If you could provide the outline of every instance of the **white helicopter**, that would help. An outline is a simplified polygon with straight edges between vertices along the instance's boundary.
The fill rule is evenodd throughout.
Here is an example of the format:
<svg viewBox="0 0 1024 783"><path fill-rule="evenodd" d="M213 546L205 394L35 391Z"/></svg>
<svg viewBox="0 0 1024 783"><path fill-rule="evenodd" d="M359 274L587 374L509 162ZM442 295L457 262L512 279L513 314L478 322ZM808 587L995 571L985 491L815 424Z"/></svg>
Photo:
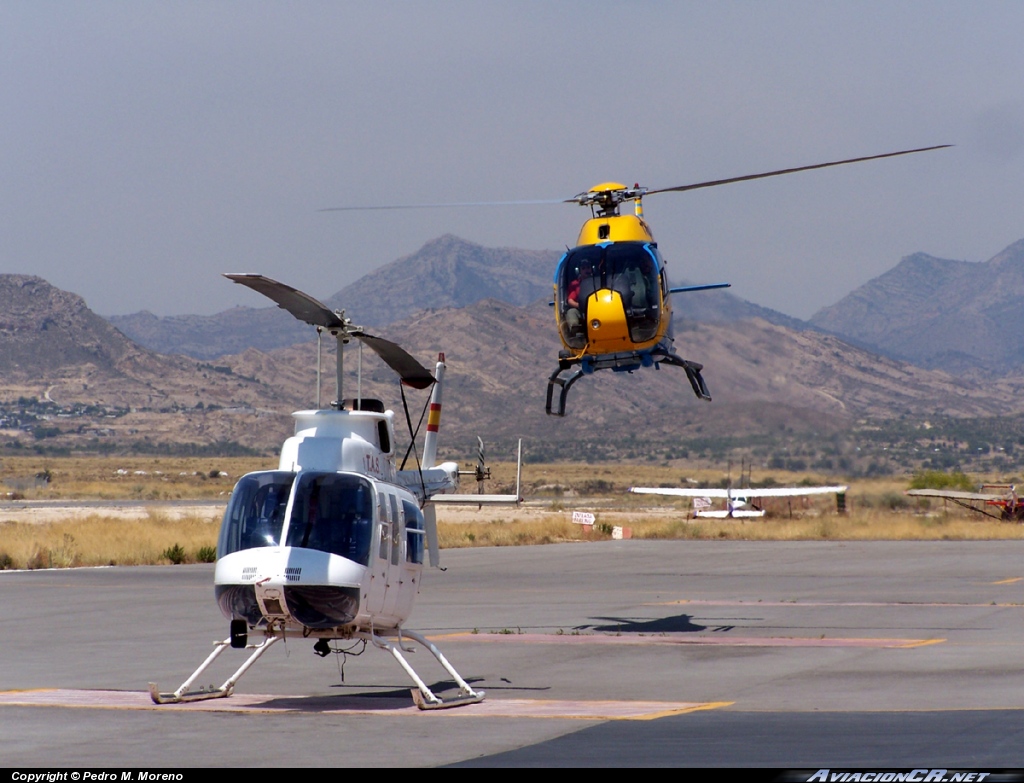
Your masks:
<svg viewBox="0 0 1024 783"><path fill-rule="evenodd" d="M150 683L151 698L160 704L230 697L238 680L269 648L288 634L317 640L313 651L324 657L332 653L331 640L361 641L390 652L414 682L413 699L421 709L435 709L482 701L485 693L473 690L435 646L423 636L404 627L419 591L425 550L431 566L440 566L434 504L441 502L472 504L519 504L520 443L516 495L457 494L460 472L455 461L435 465L445 363L441 353L433 375L401 347L352 325L350 320L296 289L258 274L227 274L230 279L266 295L296 317L337 338L337 399L329 409L319 409L319 366L318 370L318 409L295 412L295 433L282 446L278 469L247 474L239 480L227 505L218 541L215 586L217 604L230 622L230 637L214 643L214 651L177 690L167 693ZM393 412L376 399L342 400L343 346L354 338L372 348L400 377L402 384L421 390L433 385L420 470L397 470ZM414 651L403 638L423 644L457 684L458 696L443 700L432 692L402 654ZM219 687L192 689L200 676L228 647L251 650L247 660ZM250 630L263 635L259 644L248 644ZM475 473L479 481L489 474L481 464Z"/></svg>

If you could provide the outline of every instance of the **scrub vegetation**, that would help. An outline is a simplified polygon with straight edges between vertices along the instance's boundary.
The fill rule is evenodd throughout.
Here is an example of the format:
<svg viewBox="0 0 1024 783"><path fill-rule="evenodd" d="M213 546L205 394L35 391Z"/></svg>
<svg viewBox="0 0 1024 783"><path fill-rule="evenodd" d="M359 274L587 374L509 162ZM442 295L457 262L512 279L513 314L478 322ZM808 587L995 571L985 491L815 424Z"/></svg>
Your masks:
<svg viewBox="0 0 1024 783"><path fill-rule="evenodd" d="M147 565L210 562L214 556L220 516L201 517L197 516L174 519L151 510L144 518L130 520L93 515L79 520L41 523L0 521L0 569L27 569L117 565Z"/></svg>
<svg viewBox="0 0 1024 783"><path fill-rule="evenodd" d="M931 470L913 475L853 479L846 497L846 513L837 513L835 496L767 500L765 518L721 520L693 519L688 499L627 494L628 486L727 486L731 476L720 468L688 471L677 465L564 463L527 465L522 490L527 502L522 508L439 509L439 535L442 547L507 546L611 539L613 527L629 528L633 539L792 540L955 540L1024 538L1024 525L984 517L942 500L908 497L902 492L911 486L974 490L983 482L1015 483L1013 475L977 475ZM0 569L213 562L221 514L205 512L179 517L159 509L160 500L226 498L238 477L248 471L273 467L273 459L223 458L81 458L51 459L7 458L0 465L0 477L9 495L35 500L118 499L155 501L134 519L98 513L65 520L51 514L41 521L16 521L17 500L0 506ZM840 475L757 469L745 481L751 486L789 486L846 483ZM515 465L495 464L488 492L513 492L515 483ZM590 528L572 522L572 511L593 512L596 523ZM735 487L741 483L736 467L730 479ZM472 481L463 483L463 491L472 492Z"/></svg>
<svg viewBox="0 0 1024 783"><path fill-rule="evenodd" d="M504 546L582 541L612 540L612 526L629 527L632 539L749 540L782 541L831 540L959 540L1024 539L1024 525L965 515L970 512L925 514L902 511L865 509L844 514L803 515L792 518L735 519L731 520L689 519L678 517L598 513L596 524L589 530L568 520L564 511L561 518L522 522L499 520L440 526L439 533L442 548L482 546Z"/></svg>
<svg viewBox="0 0 1024 783"><path fill-rule="evenodd" d="M172 458L128 457L7 457L0 460L0 499L58 500L62 499L163 500L226 498L238 478L246 472L274 467L277 462L272 458L232 457L211 458L199 457Z"/></svg>

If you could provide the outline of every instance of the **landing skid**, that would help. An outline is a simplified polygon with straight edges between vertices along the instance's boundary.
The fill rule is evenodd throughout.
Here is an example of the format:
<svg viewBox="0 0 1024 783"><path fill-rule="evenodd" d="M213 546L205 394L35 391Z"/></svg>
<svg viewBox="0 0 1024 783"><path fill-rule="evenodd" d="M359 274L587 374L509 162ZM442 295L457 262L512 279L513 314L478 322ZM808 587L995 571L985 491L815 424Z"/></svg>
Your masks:
<svg viewBox="0 0 1024 783"><path fill-rule="evenodd" d="M396 631L397 638L394 642L371 631L356 631L349 638L361 639L390 652L417 686L410 691L416 706L424 710L449 708L483 701L485 697L484 691L474 691L463 679L435 645L418 633L400 629ZM215 649L207 658L178 689L172 692L161 692L155 683L149 683L149 689L152 700L157 704L173 704L224 698L231 696L237 682L265 651L284 636L282 631L270 630L261 644L247 645L245 649L252 651L244 663L218 689L211 686L192 691L192 687L205 670L227 649L232 646L232 637L213 644ZM425 646L442 667L455 681L459 688L459 694L445 701L433 693L401 653L415 652L415 648L405 645L402 641L403 635Z"/></svg>
<svg viewBox="0 0 1024 783"><path fill-rule="evenodd" d="M547 389L545 410L547 414L561 417L565 416L567 395L571 386L585 374L590 374L597 370L608 369L631 372L643 366L657 365L664 363L682 368L686 375L696 396L700 399L711 401L711 397L701 373L703 365L680 357L673 353L640 356L633 352L623 352L584 360L584 368L577 369L567 377L561 377L562 373L571 370L579 360L560 355L558 368L549 376ZM554 392L556 385L560 389L557 402L557 408L553 409Z"/></svg>
<svg viewBox="0 0 1024 783"><path fill-rule="evenodd" d="M578 369L568 378L559 377L562 372L572 367L564 365L560 362L559 367L549 377L547 389L545 412L549 415L564 417L567 395L570 388L584 373L582 369ZM552 404L554 388L557 384L560 388L557 410L553 411Z"/></svg>
<svg viewBox="0 0 1024 783"><path fill-rule="evenodd" d="M227 649L232 646L232 637L213 644L215 649L207 658L179 688L173 692L161 693L155 683L149 682L150 695L153 701L158 704L179 703L224 698L231 695L238 680L255 662L268 649L282 637L275 634L268 634L264 641L256 645L249 645L244 648L253 651L243 664L237 669L235 673L218 688L203 688L191 693L191 688L202 673Z"/></svg>
<svg viewBox="0 0 1024 783"><path fill-rule="evenodd" d="M463 679L435 645L417 632L398 629L397 645L373 633L356 635L367 637L376 647L389 651L418 687L411 690L412 697L417 707L423 710L450 708L483 701L485 697L484 691L474 691ZM451 676L459 687L459 695L444 701L434 694L418 675L402 654L402 652L415 652L415 648L405 646L402 642L403 634L426 647L438 662Z"/></svg>
<svg viewBox="0 0 1024 783"><path fill-rule="evenodd" d="M686 373L687 377L696 396L700 399L711 401L711 397L705 382L701 374L703 367L701 364L680 358L674 354L667 354L662 362L683 368Z"/></svg>

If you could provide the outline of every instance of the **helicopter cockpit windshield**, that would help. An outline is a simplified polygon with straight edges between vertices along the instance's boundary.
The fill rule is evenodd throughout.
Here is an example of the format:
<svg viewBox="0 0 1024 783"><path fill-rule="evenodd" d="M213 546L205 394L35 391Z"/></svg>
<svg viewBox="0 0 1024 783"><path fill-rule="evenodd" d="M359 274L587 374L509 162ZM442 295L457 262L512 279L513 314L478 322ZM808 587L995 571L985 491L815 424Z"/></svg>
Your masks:
<svg viewBox="0 0 1024 783"><path fill-rule="evenodd" d="M226 511L218 545L218 558L241 550L284 545L318 550L339 555L362 565L368 564L373 522L373 488L369 481L357 475L322 472L265 471L249 474L240 479ZM288 526L284 528L286 508L295 484L295 497Z"/></svg>
<svg viewBox="0 0 1024 783"><path fill-rule="evenodd" d="M631 341L638 343L653 339L657 333L659 322L661 299L659 288L661 260L656 246L648 242L618 242L576 247L567 253L558 267L558 295L559 321L566 344L575 349L584 349L587 343L587 306L590 296L602 290L612 290L620 296Z"/></svg>
<svg viewBox="0 0 1024 783"><path fill-rule="evenodd" d="M252 548L276 546L280 543L286 508L295 473L286 471L267 471L245 475L237 484L225 513L218 544L218 558L237 551Z"/></svg>
<svg viewBox="0 0 1024 783"><path fill-rule="evenodd" d="M373 506L375 494L369 481L359 476L332 472L302 472L299 478L287 533L286 545L329 552L363 565L368 563L373 523Z"/></svg>

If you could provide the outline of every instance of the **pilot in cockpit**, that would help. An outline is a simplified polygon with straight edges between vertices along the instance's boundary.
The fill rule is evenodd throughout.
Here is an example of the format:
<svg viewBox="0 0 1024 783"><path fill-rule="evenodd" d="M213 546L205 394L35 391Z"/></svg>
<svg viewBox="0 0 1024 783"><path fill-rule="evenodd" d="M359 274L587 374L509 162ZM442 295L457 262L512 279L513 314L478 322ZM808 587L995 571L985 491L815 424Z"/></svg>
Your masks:
<svg viewBox="0 0 1024 783"><path fill-rule="evenodd" d="M597 289L593 280L593 267L590 259L585 259L580 262L579 273L574 279L570 281L566 289L566 301L565 320L571 336L580 332L585 315L584 311L586 303L590 295Z"/></svg>

